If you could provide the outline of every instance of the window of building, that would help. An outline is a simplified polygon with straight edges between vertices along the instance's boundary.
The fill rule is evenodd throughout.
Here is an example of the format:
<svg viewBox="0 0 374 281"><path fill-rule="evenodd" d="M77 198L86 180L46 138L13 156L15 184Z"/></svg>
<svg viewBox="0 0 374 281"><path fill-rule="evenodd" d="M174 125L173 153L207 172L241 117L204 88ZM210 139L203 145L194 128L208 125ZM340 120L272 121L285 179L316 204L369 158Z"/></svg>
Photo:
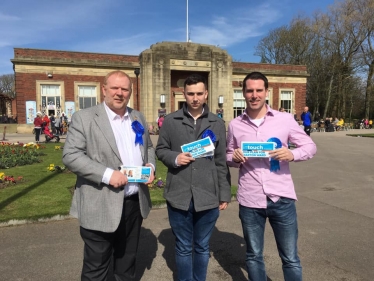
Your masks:
<svg viewBox="0 0 374 281"><path fill-rule="evenodd" d="M272 106L272 102L273 104L272 97L272 88L268 88L268 94L266 98L266 102L271 108Z"/></svg>
<svg viewBox="0 0 374 281"><path fill-rule="evenodd" d="M243 113L246 107L246 103L244 98L243 95L242 89L235 89L234 90L233 109L234 116L233 117L235 118Z"/></svg>
<svg viewBox="0 0 374 281"><path fill-rule="evenodd" d="M60 113L61 105L61 87L60 85L50 84L40 84L41 102L41 111L43 114L47 114L49 116L52 114L56 115Z"/></svg>
<svg viewBox="0 0 374 281"><path fill-rule="evenodd" d="M83 109L91 107L97 104L97 91L96 86L79 85L78 88L78 105L79 109Z"/></svg>
<svg viewBox="0 0 374 281"><path fill-rule="evenodd" d="M291 113L292 113L293 107L293 91L288 91L282 90L281 92L280 103L280 107L284 108L286 112Z"/></svg>
<svg viewBox="0 0 374 281"><path fill-rule="evenodd" d="M234 89L234 118L235 118L243 113L246 107L246 104L245 99L243 96L243 94L242 89ZM266 103L271 106L272 106L272 88L269 88L268 91L268 95L266 98Z"/></svg>

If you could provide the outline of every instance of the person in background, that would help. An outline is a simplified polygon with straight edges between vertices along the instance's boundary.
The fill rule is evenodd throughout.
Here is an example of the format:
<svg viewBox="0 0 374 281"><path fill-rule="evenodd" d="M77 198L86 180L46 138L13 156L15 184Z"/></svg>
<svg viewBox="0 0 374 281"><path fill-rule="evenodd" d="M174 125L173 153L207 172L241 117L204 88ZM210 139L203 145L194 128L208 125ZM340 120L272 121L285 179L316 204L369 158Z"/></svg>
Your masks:
<svg viewBox="0 0 374 281"><path fill-rule="evenodd" d="M49 127L50 123L50 120L47 114L44 114L43 118L43 122L44 126L45 126Z"/></svg>
<svg viewBox="0 0 374 281"><path fill-rule="evenodd" d="M57 115L57 118L55 118L55 123L56 135L61 135L61 127L62 123L61 125L61 120Z"/></svg>
<svg viewBox="0 0 374 281"><path fill-rule="evenodd" d="M55 121L56 118L55 118L53 113L52 113L49 119L50 119L51 128L52 132L52 134L56 134Z"/></svg>
<svg viewBox="0 0 374 281"><path fill-rule="evenodd" d="M38 144L40 140L39 140L41 132L43 125L43 121L41 112L37 112L37 114L34 120L35 139L36 143Z"/></svg>
<svg viewBox="0 0 374 281"><path fill-rule="evenodd" d="M169 221L176 241L175 254L177 273L177 280L192 280L201 281L206 280L207 269L210 255L209 242L211 236L220 211L226 209L231 199L230 174L226 162L226 132L224 122L214 114L210 112L206 102L208 95L207 87L205 78L198 74L192 74L184 81L184 97L186 101L181 109L168 115L163 123L156 149L156 154L159 160L163 162L168 169L165 191L164 196L167 202ZM215 147L213 155L194 159L189 152L182 152L181 146L207 137L211 139Z"/></svg>
<svg viewBox="0 0 374 281"><path fill-rule="evenodd" d="M371 118L369 121L369 129L372 129L373 120Z"/></svg>
<svg viewBox="0 0 374 281"><path fill-rule="evenodd" d="M154 179L155 157L154 149L146 127L146 122L143 114L127 106L132 94L132 80L127 74L121 71L112 71L106 75L102 88L104 102L86 109L80 110L73 114L63 151L63 163L69 170L77 175L77 179L70 214L79 219L80 229L80 234L84 243L84 253L81 280L86 281L112 280L120 281L135 280L135 265L141 227L144 218L148 216L151 206L151 201L148 186ZM117 169L122 166L151 166L151 175L147 183L129 183L128 177ZM109 271L113 271L114 276L107 277Z"/></svg>
<svg viewBox="0 0 374 281"><path fill-rule="evenodd" d="M336 124L335 130L337 131L341 130L342 126L343 128L344 122L343 118L340 118L338 122Z"/></svg>
<svg viewBox="0 0 374 281"><path fill-rule="evenodd" d="M301 115L301 119L303 122L304 130L307 135L310 136L312 120L312 116L310 112L309 113L309 108L307 106L303 108L305 109Z"/></svg>
<svg viewBox="0 0 374 281"><path fill-rule="evenodd" d="M365 119L364 122L364 128L367 129L369 128L369 123L368 119Z"/></svg>
<svg viewBox="0 0 374 281"><path fill-rule="evenodd" d="M281 108L279 108L280 113L281 112L285 112L285 110L282 106Z"/></svg>
<svg viewBox="0 0 374 281"><path fill-rule="evenodd" d="M43 120L43 124L41 132L42 134L44 133L44 129L45 127L49 127L50 123L50 120L47 114L43 114L43 118L42 118Z"/></svg>
<svg viewBox="0 0 374 281"><path fill-rule="evenodd" d="M310 137L308 137L290 114L284 114L272 109L266 105L266 98L268 94L268 78L260 72L252 72L246 76L243 82L243 94L247 107L244 113L231 121L228 128L226 157L228 165L239 169L239 181L237 195L237 199L239 203L239 215L242 225L244 237L246 244L246 264L249 280L258 281L266 281L267 279L263 254L265 225L268 218L273 231L279 254L282 261L284 280L289 281L302 281L302 269L298 255L297 241L298 237L298 228L295 202L297 199L289 165L289 162L297 162L307 160L313 157L316 152L316 146ZM275 142L277 145L275 150L270 151L271 162L267 158L244 157L240 146L242 141L249 142ZM290 140L297 147L292 150L287 149L287 144Z"/></svg>
<svg viewBox="0 0 374 281"><path fill-rule="evenodd" d="M298 122L299 120L297 115L296 110L293 110L294 118L294 120Z"/></svg>
<svg viewBox="0 0 374 281"><path fill-rule="evenodd" d="M160 130L163 124L165 117L164 115L161 115L158 119L157 123L158 125L159 130Z"/></svg>

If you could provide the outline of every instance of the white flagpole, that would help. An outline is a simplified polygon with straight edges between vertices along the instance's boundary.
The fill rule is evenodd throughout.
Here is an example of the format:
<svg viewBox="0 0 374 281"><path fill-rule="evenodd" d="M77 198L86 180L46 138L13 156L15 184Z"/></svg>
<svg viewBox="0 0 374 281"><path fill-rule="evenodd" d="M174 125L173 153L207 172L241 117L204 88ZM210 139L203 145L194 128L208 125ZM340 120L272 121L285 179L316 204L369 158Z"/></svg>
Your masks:
<svg viewBox="0 0 374 281"><path fill-rule="evenodd" d="M187 2L187 7L186 12L187 10L186 17L186 22L187 20L186 29L186 42L190 41L187 39L189 39L188 36L189 38L188 32L189 34L188 27L188 0L187 1L186 4Z"/></svg>

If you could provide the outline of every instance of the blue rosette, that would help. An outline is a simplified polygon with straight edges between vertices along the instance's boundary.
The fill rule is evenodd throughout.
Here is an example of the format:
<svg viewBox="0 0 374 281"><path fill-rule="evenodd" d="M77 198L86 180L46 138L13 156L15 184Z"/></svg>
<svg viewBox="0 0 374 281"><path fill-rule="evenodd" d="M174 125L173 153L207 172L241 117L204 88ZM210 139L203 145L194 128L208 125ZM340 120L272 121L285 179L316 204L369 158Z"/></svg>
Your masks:
<svg viewBox="0 0 374 281"><path fill-rule="evenodd" d="M270 170L271 172L275 172L281 169L280 168L279 160L278 160L271 158L270 163ZM268 138L267 142L272 142L276 143L276 149L281 148L282 146L282 141L281 143L280 139L274 137L269 139Z"/></svg>
<svg viewBox="0 0 374 281"><path fill-rule="evenodd" d="M202 139L207 138L205 137L209 137L213 143L216 141L216 137L213 131L212 131L208 129L204 131L202 135Z"/></svg>
<svg viewBox="0 0 374 281"><path fill-rule="evenodd" d="M216 140L216 137L213 131L208 129L204 131L202 135L202 139L207 138L205 137L209 137L211 140L213 144ZM207 159L213 159L213 156L206 156L208 157L204 157Z"/></svg>
<svg viewBox="0 0 374 281"><path fill-rule="evenodd" d="M142 137L144 133L144 128L140 122L136 120L134 121L133 121L131 125L134 132L135 132L136 136L135 140L135 144L143 145L143 141Z"/></svg>

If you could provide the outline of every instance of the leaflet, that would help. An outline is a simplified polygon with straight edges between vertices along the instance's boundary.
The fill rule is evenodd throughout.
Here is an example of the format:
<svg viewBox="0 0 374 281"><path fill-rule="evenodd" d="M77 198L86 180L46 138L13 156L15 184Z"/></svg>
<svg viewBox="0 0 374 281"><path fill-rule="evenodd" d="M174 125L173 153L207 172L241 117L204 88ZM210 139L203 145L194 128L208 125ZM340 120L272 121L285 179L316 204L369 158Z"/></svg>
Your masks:
<svg viewBox="0 0 374 281"><path fill-rule="evenodd" d="M244 157L250 157L265 158L269 158L269 151L273 151L276 147L276 143L272 142L241 142L241 148Z"/></svg>
<svg viewBox="0 0 374 281"><path fill-rule="evenodd" d="M120 171L126 175L128 179L128 182L140 182L138 183L146 182L148 181L151 175L152 170L151 167L139 166L126 166L123 165L120 167Z"/></svg>
<svg viewBox="0 0 374 281"><path fill-rule="evenodd" d="M206 138L186 144L181 146L182 152L187 152L191 153L192 157L195 158L199 158L204 157L211 154L208 152L213 152L215 148L214 145L211 140L210 137L206 137Z"/></svg>

